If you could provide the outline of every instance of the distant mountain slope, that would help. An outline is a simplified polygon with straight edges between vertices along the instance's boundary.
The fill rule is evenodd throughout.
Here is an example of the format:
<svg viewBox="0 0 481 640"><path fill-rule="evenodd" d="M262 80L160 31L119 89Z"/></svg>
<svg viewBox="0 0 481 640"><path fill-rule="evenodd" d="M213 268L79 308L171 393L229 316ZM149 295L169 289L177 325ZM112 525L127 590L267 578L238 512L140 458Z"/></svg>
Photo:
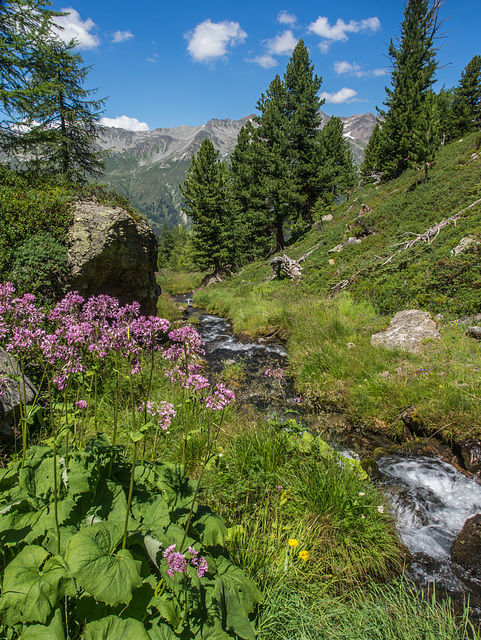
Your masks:
<svg viewBox="0 0 481 640"><path fill-rule="evenodd" d="M184 126L169 128L161 128L145 132L133 132L118 128L105 128L98 139L98 144L101 149L109 152L104 180L121 194L130 198L135 206L148 217L155 231L158 232L165 220L170 227L184 220L181 210L181 198L178 186L185 178L192 157L198 150L203 140L208 137L219 151L222 159L228 158L236 145L238 133L244 124L254 116L250 115L237 121L227 119L223 120L213 119L201 126ZM341 119L345 128L345 136L349 138L356 162L361 162L368 139L376 123L374 114L368 113ZM331 118L326 113L321 112L323 125Z"/></svg>

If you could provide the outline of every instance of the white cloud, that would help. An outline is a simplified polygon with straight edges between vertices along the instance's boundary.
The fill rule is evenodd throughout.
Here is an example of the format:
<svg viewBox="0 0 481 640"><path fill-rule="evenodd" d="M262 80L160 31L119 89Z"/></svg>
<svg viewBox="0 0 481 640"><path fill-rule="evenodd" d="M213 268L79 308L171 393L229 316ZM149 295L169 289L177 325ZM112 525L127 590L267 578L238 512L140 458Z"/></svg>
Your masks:
<svg viewBox="0 0 481 640"><path fill-rule="evenodd" d="M362 67L354 62L350 63L346 61L336 61L334 64L334 71L339 75L346 74L357 77L378 76L384 75L387 73L387 69L380 68L369 70L362 69Z"/></svg>
<svg viewBox="0 0 481 640"><path fill-rule="evenodd" d="M118 43L134 38L134 35L129 31L122 31L118 30L113 34L111 42L116 43Z"/></svg>
<svg viewBox="0 0 481 640"><path fill-rule="evenodd" d="M297 22L297 17L293 14L291 14L284 10L283 10L278 13L277 21L282 24L293 25Z"/></svg>
<svg viewBox="0 0 481 640"><path fill-rule="evenodd" d="M63 8L60 11L69 15L55 17L54 22L63 29L55 29L55 33L65 42L69 43L72 39L76 40L80 49L92 49L97 47L100 43L99 37L90 32L98 26L88 17L84 22L77 11L71 7Z"/></svg>
<svg viewBox="0 0 481 640"><path fill-rule="evenodd" d="M206 62L222 57L227 54L228 47L244 42L247 34L240 26L238 22L226 21L217 23L213 23L209 18L195 27L196 28L183 36L189 41L188 47L188 51L195 61Z"/></svg>
<svg viewBox="0 0 481 640"><path fill-rule="evenodd" d="M140 122L138 119L122 115L115 118L111 118L103 117L99 120L101 125L107 127L115 127L125 129L131 131L150 131L148 124L144 122Z"/></svg>
<svg viewBox="0 0 481 640"><path fill-rule="evenodd" d="M257 64L266 69L273 68L279 64L277 60L270 55L265 55L261 56L257 56L254 58L246 60L249 62L253 62Z"/></svg>
<svg viewBox="0 0 481 640"><path fill-rule="evenodd" d="M361 70L360 66L354 63L350 63L346 61L336 61L334 64L334 71L339 75L348 73L350 74L355 73Z"/></svg>
<svg viewBox="0 0 481 640"><path fill-rule="evenodd" d="M352 20L346 23L342 19L338 19L335 24L330 25L327 17L319 16L316 21L309 25L308 31L317 35L324 39L319 45L322 52L326 52L333 41L344 41L348 40L348 33L353 33L369 31L373 32L378 30L382 26L377 16L359 21Z"/></svg>
<svg viewBox="0 0 481 640"><path fill-rule="evenodd" d="M294 36L291 30L288 30L283 33L267 41L267 50L268 54L281 55L290 55L295 47L298 41Z"/></svg>
<svg viewBox="0 0 481 640"><path fill-rule="evenodd" d="M348 88L344 87L335 93L331 93L323 92L319 95L320 99L324 99L328 103L334 104L338 104L355 101L354 99L357 94L355 90Z"/></svg>

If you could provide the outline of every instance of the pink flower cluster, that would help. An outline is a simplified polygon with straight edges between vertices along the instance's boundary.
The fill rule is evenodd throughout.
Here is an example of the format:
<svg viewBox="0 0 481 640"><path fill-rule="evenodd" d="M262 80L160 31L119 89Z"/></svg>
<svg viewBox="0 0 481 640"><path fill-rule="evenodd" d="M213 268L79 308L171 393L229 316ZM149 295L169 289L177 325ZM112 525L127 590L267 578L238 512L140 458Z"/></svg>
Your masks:
<svg viewBox="0 0 481 640"><path fill-rule="evenodd" d="M235 400L235 395L233 391L226 388L224 384L220 383L216 385L216 389L213 394L206 397L204 401L206 406L213 411L218 411L223 409L229 404Z"/></svg>
<svg viewBox="0 0 481 640"><path fill-rule="evenodd" d="M284 371L282 368L272 369L273 368L269 368L265 371L265 375L276 379L282 379L284 376Z"/></svg>
<svg viewBox="0 0 481 640"><path fill-rule="evenodd" d="M168 431L169 427L170 427L172 418L176 416L177 414L172 404L165 401L161 401L160 404L156 404L148 400L147 403L142 403L138 408L139 413L144 411L144 410L157 420L159 427L164 431Z"/></svg>
<svg viewBox="0 0 481 640"><path fill-rule="evenodd" d="M15 289L11 283L0 285L0 340L7 351L25 358L42 366L48 365L53 380L59 390L63 389L72 375L85 372L95 360L102 359L112 352L117 352L131 362L133 374L141 369L141 355L163 350L170 326L169 321L154 316L146 317L140 315L140 306L137 302L121 307L117 299L104 295L94 296L86 300L76 292L69 293L49 312L36 305L34 296L27 294L15 298Z"/></svg>
<svg viewBox="0 0 481 640"><path fill-rule="evenodd" d="M167 561L168 567L168 574L172 579L175 573L186 574L188 569L188 560L185 555L180 552L176 551L176 544L172 544L166 549L163 556ZM188 551L190 555L190 564L195 567L199 578L202 578L208 571L208 565L205 557L203 556L199 557L199 552L195 550L192 546L189 546Z"/></svg>

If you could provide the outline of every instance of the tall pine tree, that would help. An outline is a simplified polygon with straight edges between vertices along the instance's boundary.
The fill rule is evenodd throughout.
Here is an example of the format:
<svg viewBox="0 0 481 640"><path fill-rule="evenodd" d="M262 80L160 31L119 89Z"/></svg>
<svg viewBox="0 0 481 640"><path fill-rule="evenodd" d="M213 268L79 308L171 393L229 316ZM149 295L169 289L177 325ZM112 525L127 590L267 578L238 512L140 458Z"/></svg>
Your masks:
<svg viewBox="0 0 481 640"><path fill-rule="evenodd" d="M241 264L256 259L261 259L269 252L270 232L270 227L267 203L263 195L262 184L263 180L262 159L259 153L260 142L253 124L250 120L239 132L236 146L230 158L229 177L229 188L231 199L235 253L235 262Z"/></svg>
<svg viewBox="0 0 481 640"><path fill-rule="evenodd" d="M193 223L193 243L196 255L196 260L201 268L209 268L213 266L216 274L231 260L233 249L233 229L230 209L228 205L227 190L227 173L225 165L218 158L219 152L215 150L211 141L207 137L203 141L197 154L193 156L185 181L180 187L183 198L183 209L190 217Z"/></svg>
<svg viewBox="0 0 481 640"><path fill-rule="evenodd" d="M302 198L299 202L299 216L309 223L312 222L312 209L322 187L319 178L319 168L321 161L321 125L322 121L320 109L325 100L320 100L318 95L323 79L315 75L307 49L301 38L294 49L284 75L284 84L286 92L286 115L287 121L286 128L289 141L289 152L294 169L294 176Z"/></svg>
<svg viewBox="0 0 481 640"><path fill-rule="evenodd" d="M333 204L336 198L348 194L355 186L357 179L351 147L348 140L343 135L343 124L339 117L332 117L322 129L320 138L322 150L320 168L322 172L319 186L321 192L320 199L327 204Z"/></svg>
<svg viewBox="0 0 481 640"><path fill-rule="evenodd" d="M36 86L35 92L29 84L33 69L34 54L38 46L49 37L53 17L61 14L51 11L48 7L52 4L47 0L1 0L0 5L0 147L6 154L14 151L18 140L19 122L19 114L23 113L31 107L32 101L37 99L39 91L43 91L45 87Z"/></svg>
<svg viewBox="0 0 481 640"><path fill-rule="evenodd" d="M387 98L385 104L386 110L379 112L385 119L382 129L381 169L388 178L395 177L418 160L418 148L416 142L416 133L419 127L425 97L435 79L435 72L437 66L434 43L441 24L438 17L438 11L444 0L433 0L429 6L429 0L408 0L404 12L404 20L401 26L401 35L397 42L391 40L388 52L392 63L391 88L386 87Z"/></svg>
<svg viewBox="0 0 481 640"><path fill-rule="evenodd" d="M463 133L481 128L481 55L476 55L471 60L463 71L461 77L459 84L454 91L452 111L454 135L462 135Z"/></svg>
<svg viewBox="0 0 481 640"><path fill-rule="evenodd" d="M85 89L83 84L91 67L83 67L81 55L73 51L76 45L74 40L67 44L56 38L50 38L37 47L33 55L33 69L29 85L37 98L29 104L21 115L28 129L21 137L24 149L29 152L28 170L52 177L59 176L69 182L86 182L89 177L100 177L103 172L103 162L102 155L97 149L95 143L99 130L99 122L104 101L90 98L97 91Z"/></svg>
<svg viewBox="0 0 481 640"><path fill-rule="evenodd" d="M261 114L255 118L258 124L253 141L255 153L260 166L259 195L264 199L264 206L270 227L273 231L275 236L277 249L285 248L284 227L288 222L293 222L302 201L299 184L294 172L293 153L290 146L286 88L278 74L271 83L268 90L263 94L258 102L257 107Z"/></svg>

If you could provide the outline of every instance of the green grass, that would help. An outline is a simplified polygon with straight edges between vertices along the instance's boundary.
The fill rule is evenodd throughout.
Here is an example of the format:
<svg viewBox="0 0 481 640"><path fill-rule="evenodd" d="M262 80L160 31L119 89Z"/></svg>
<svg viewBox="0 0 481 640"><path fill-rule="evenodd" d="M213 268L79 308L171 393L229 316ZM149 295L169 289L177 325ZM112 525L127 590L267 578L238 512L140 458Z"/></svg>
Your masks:
<svg viewBox="0 0 481 640"><path fill-rule="evenodd" d="M156 274L158 284L161 286L162 291L165 291L171 295L177 295L191 292L194 289L200 285L205 274L205 272L191 272L189 273L174 271L167 269L163 269Z"/></svg>
<svg viewBox="0 0 481 640"><path fill-rule="evenodd" d="M456 616L449 601L436 601L435 597L424 598L404 581L396 581L387 585L372 585L366 590L358 588L343 596L336 597L320 589L300 593L286 581L275 586L268 594L265 606L260 613L257 624L258 640L466 640L480 637L464 615L460 618Z"/></svg>

